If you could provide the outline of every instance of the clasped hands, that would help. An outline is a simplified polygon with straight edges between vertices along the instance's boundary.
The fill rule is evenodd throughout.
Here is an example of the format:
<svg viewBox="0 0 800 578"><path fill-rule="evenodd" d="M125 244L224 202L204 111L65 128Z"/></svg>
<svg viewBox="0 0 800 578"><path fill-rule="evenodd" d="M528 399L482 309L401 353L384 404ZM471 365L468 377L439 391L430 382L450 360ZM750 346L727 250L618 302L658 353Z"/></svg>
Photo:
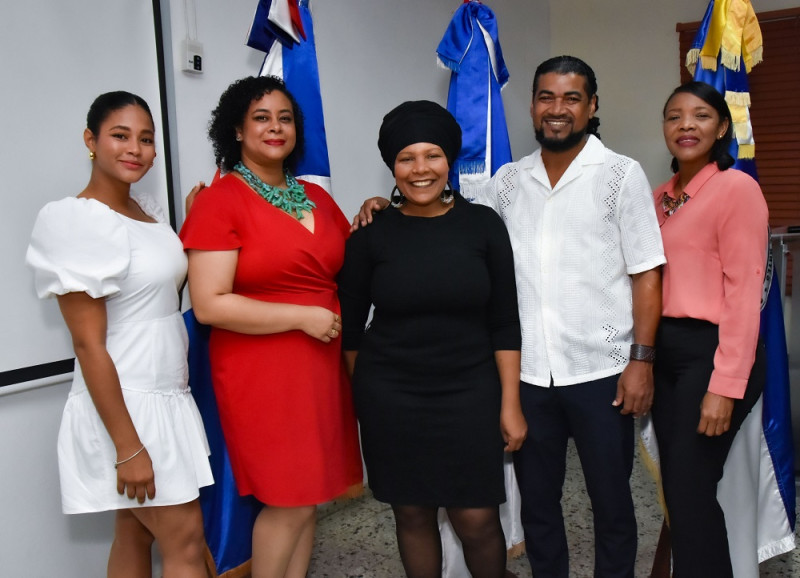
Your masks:
<svg viewBox="0 0 800 578"><path fill-rule="evenodd" d="M329 343L340 335L342 327L340 315L323 307L309 306L307 312L307 316L302 328L305 333L325 343Z"/></svg>

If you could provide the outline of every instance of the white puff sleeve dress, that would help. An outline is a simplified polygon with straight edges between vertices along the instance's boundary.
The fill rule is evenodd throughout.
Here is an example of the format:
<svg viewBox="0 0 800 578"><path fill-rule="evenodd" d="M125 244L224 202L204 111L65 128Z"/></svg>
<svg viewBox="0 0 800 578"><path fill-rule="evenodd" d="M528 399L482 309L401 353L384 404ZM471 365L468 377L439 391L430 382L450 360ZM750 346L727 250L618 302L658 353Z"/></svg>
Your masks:
<svg viewBox="0 0 800 578"><path fill-rule="evenodd" d="M147 223L127 218L94 199L68 198L47 204L38 214L26 259L35 272L35 287L40 299L73 292L86 292L93 298L105 298L107 314L107 348L118 372L125 402L138 434L152 459L157 496L143 506L173 505L189 502L199 496L199 488L214 483L208 460L209 450L200 414L188 387L187 334L179 309L178 290L186 274L187 262L180 241L168 224L159 206L146 196L134 195L134 199L157 223ZM68 514L141 507L136 500L118 494L115 469L116 451L89 395L80 366L76 359L72 386L63 414L58 441L58 453L63 511Z"/></svg>

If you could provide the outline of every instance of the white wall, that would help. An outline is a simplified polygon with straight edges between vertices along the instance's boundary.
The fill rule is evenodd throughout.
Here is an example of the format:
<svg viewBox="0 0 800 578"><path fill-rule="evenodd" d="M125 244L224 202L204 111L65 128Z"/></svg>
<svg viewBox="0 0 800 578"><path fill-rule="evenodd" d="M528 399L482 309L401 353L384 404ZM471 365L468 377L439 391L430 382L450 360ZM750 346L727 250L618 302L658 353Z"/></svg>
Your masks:
<svg viewBox="0 0 800 578"><path fill-rule="evenodd" d="M66 577L92 577L104 575L113 527L113 515L109 513L68 516L61 514L61 500L59 491L56 449L55 443L61 415L69 388L69 383L62 383L0 397L0 461L3 465L0 482L0 575L31 578Z"/></svg>
<svg viewBox="0 0 800 578"><path fill-rule="evenodd" d="M653 187L657 186L671 175L669 168L670 157L664 146L661 131L661 112L666 98L680 82L677 23L702 20L707 4L706 0L672 0L665 2L626 0L550 0L551 55L571 54L584 59L594 68L598 81L600 133L605 144L616 151L631 156L641 163ZM800 0L753 0L752 4L757 12L776 10L798 6ZM765 46L765 58L770 53Z"/></svg>
<svg viewBox="0 0 800 578"><path fill-rule="evenodd" d="M373 0L315 0L313 11L333 178L334 196L349 216L367 196L389 193L390 174L380 159L376 144L378 127L383 115L402 100L426 98L445 103L450 73L436 67L435 49L459 0L404 0L400 2L377 2ZM0 388L0 507L0 575L31 578L103 576L113 528L113 514L66 516L61 514L55 446L58 424L70 384L61 382L36 389ZM197 180L210 180L214 169L212 151L205 134L209 115L224 88L237 78L258 72L264 55L243 45L257 0L195 0L199 40L203 43L205 72L198 77L181 71L178 60L186 26L182 0L162 0L167 49L175 70L168 70L176 191L185 194ZM536 63L547 55L549 39L546 5L537 9L528 0L487 1L498 16L501 42L512 78L504 94L514 155L521 156L533 148L528 107L531 75ZM60 54L63 65L69 66L77 56L64 45ZM64 150L82 159L80 140ZM5 4L0 9L0 27L9 21ZM46 115L74 113L57 107L47 109ZM32 64L29 69L38 74L42 66ZM31 342L30 347L46 349L46 345ZM0 103L8 102L0 93ZM147 97L154 104L158 97Z"/></svg>
<svg viewBox="0 0 800 578"><path fill-rule="evenodd" d="M445 104L450 73L437 66L435 50L459 1L404 0L400 2L377 2L369 0L316 0L312 5L332 177L333 194L347 216L353 215L365 197L387 195L392 185L390 173L381 160L376 144L379 125L384 114L404 100L429 99ZM212 150L206 136L207 123L222 91L235 79L258 73L264 54L243 45L256 3L252 0L195 0L198 36L204 47L205 72L201 75L182 72L177 64L186 28L183 2L169 1L169 17L176 70L173 75L176 109L178 188L184 195L199 180L209 181L214 171ZM495 12L500 28L500 40L512 79L503 92L514 156L521 156L532 150L534 142L528 115L531 76L537 62L546 56L550 42L547 3L538 6L527 0L506 0L489 4Z"/></svg>

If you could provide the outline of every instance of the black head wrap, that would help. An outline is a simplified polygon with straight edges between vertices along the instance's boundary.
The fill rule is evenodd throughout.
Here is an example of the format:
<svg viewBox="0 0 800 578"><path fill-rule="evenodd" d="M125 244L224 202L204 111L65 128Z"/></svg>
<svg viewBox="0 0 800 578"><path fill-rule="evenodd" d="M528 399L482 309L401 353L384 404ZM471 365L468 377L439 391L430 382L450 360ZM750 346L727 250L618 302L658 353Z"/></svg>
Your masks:
<svg viewBox="0 0 800 578"><path fill-rule="evenodd" d="M461 148L461 128L451 113L437 103L422 100L404 102L385 115L379 131L378 145L383 160L394 175L394 165L398 153L409 145L422 142L432 143L441 147L448 161L448 165L452 168Z"/></svg>

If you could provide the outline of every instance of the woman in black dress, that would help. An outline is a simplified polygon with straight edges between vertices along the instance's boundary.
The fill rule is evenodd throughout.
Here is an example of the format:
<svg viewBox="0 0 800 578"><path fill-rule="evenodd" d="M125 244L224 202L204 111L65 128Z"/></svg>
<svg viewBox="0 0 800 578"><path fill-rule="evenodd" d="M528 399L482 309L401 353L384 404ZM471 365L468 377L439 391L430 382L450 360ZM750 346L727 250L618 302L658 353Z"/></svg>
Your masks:
<svg viewBox="0 0 800 578"><path fill-rule="evenodd" d="M499 578L505 575L506 549L497 506L505 500L502 452L518 450L528 430L519 405L520 333L512 252L506 229L498 216L488 207L470 204L448 186L448 170L461 148L461 129L450 113L434 102L405 102L386 115L377 141L383 158L396 178L391 208L376 215L372 225L355 232L347 243L345 261L339 279L345 357L353 378L354 396L370 486L376 498L393 505L399 549L408 577L441 576L441 544L437 520L437 509L443 506L463 546L466 565L474 578ZM375 306L371 322L366 326L371 306Z"/></svg>

